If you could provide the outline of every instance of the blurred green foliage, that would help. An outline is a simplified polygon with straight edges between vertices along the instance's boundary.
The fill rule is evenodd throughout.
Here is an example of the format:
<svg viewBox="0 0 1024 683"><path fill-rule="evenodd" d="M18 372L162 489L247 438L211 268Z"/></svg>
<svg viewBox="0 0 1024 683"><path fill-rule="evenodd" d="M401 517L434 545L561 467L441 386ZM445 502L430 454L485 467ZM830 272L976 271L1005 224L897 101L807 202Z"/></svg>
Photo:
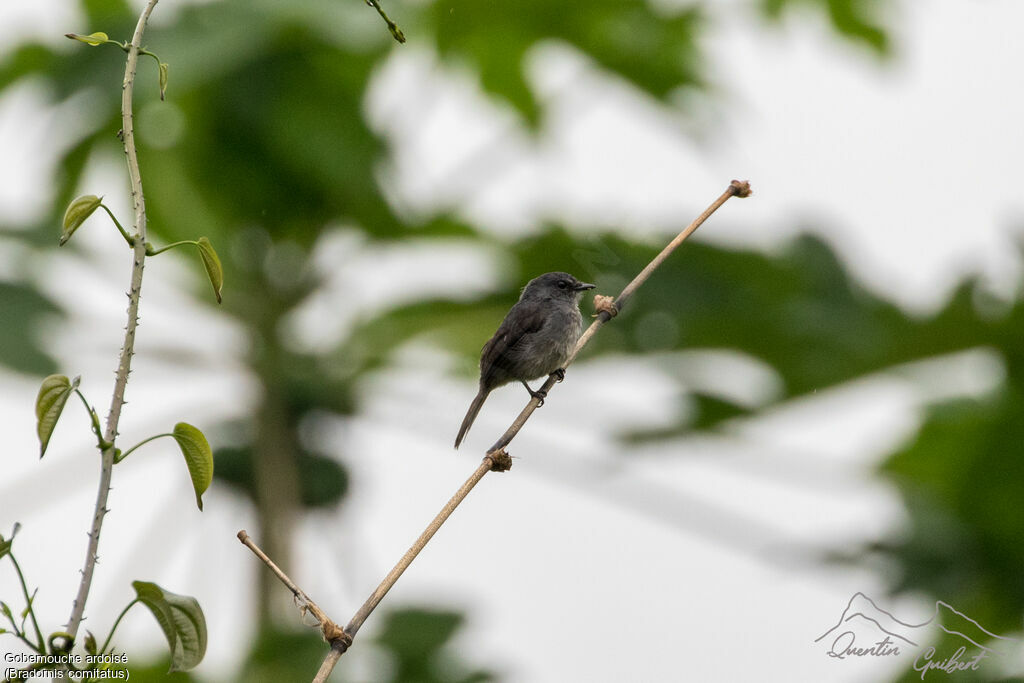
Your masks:
<svg viewBox="0 0 1024 683"><path fill-rule="evenodd" d="M568 269L609 293L626 282L661 248L625 237L552 227L512 243L443 215L415 225L397 215L381 191L377 166L388 154L388 141L375 134L365 118L366 88L396 45L374 12L361 3L338 0L225 0L175 8L175 21L151 27L144 42L171 65L167 102L159 106L155 64L141 64L136 108L150 229L162 241L210 236L226 268L223 311L245 328L253 349L246 359L264 394L247 423L224 428L239 438L217 452L217 478L251 494L266 525L294 523L295 513L336 504L349 488L341 459L311 451L301 427L312 414L351 415L360 410L359 379L387 364L395 350L412 338L429 340L473 363L481 345L515 297L515 285L542 271ZM915 436L883 466L881 474L896 483L911 516L911 531L862 550L890 558L899 571L893 590L926 592L958 606L996 633L1019 628L1024 592L1018 579L1024 530L1013 506L1024 494L1022 443L1024 297L994 308L974 281L965 282L939 311L915 318L857 285L826 243L804 236L776 255L690 243L668 262L588 351L588 355L656 352L671 377L671 351L682 348L729 349L765 362L779 377L781 390L757 410L677 384L692 409L667 428L623 434L626 440L665 440L720 427L780 403L914 361L983 346L1005 362L1007 378L997 395L933 406ZM388 3L387 9L413 43L434 49L444 64L469 65L485 92L516 108L527 131L541 127L543 110L524 73L524 57L544 41L570 46L615 77L664 102L677 88L708 89L702 33L721 9L711 0L682 4L603 0L570 6L533 0L499 3L452 1ZM349 226L382 245L414 236L496 246L509 256L508 288L466 301L429 298L362 318L335 348L319 353L297 351L282 340L282 322L321 287L310 261L319 238L335 225ZM4 225L3 237L41 252L55 248L63 208L77 193L108 190L80 185L88 163L102 154L118 154L120 52L70 43L53 48L35 43L17 46L0 61L0 91L28 81L43 83L54 104L91 92L88 128L63 151L53 180L51 209L33 225ZM378 644L393 653L397 681L487 680L486 672L441 677L435 659L460 623L458 615L411 611L391 614ZM25 276L0 285L0 364L41 376L55 369L39 338L41 323L60 312ZM879 16L890 3L849 0L763 0L756 6L763 16L778 22L797 4L817 9L844 38L886 55L892 44ZM301 643L272 629L259 638L242 678L289 681L296 652L307 647L316 663L323 645L303 636ZM82 0L83 25L66 27L81 33L102 30L118 40L129 36L136 18L122 0ZM195 277L197 301L209 302L206 282ZM268 548L285 565L288 548ZM275 482L278 501L267 495L266 481Z"/></svg>
<svg viewBox="0 0 1024 683"><path fill-rule="evenodd" d="M368 648L380 663L372 680L376 683L483 683L496 679L492 672L479 669L472 671L461 664L452 647L452 640L464 626L464 618L458 613L442 610L412 607L384 611L379 616L379 630L373 638L359 641L359 647ZM304 630L264 628L253 640L242 669L235 678L239 683L306 683L314 677L325 654L324 642L313 628ZM129 679L147 682L165 681L189 683L198 680L186 673L167 674L170 659L164 658L151 664L131 665ZM331 676L332 681L352 680L340 665Z"/></svg>
<svg viewBox="0 0 1024 683"><path fill-rule="evenodd" d="M494 680L494 674L483 670L466 671L459 665L450 648L451 640L463 626L464 618L458 613L428 609L409 608L390 611L384 618L381 632L374 642L387 653L393 665L392 675L386 681L397 683L479 683Z"/></svg>
<svg viewBox="0 0 1024 683"><path fill-rule="evenodd" d="M0 282L0 319L8 323L0 325L0 364L28 373L44 376L54 373L56 369L55 361L41 348L38 340L41 326L46 322L47 317L56 318L59 308L27 283Z"/></svg>
<svg viewBox="0 0 1024 683"><path fill-rule="evenodd" d="M792 7L804 6L824 11L834 29L840 34L857 43L865 45L879 54L887 54L891 48L891 41L888 32L879 17L890 4L871 0L760 0L760 4L765 16L773 20L780 20L786 11Z"/></svg>
<svg viewBox="0 0 1024 683"><path fill-rule="evenodd" d="M335 506L344 496L348 488L348 473L328 457L303 452L298 455L296 464L300 478L301 502L304 507L310 509ZM232 486L254 500L257 494L254 478L253 449L249 448L223 447L214 451L216 474L219 481Z"/></svg>
<svg viewBox="0 0 1024 683"><path fill-rule="evenodd" d="M478 69L482 87L512 103L528 121L536 123L540 115L539 106L525 77L524 60L529 50L542 40L563 42L573 46L605 68L662 99L676 88L701 86L700 51L696 41L702 27L703 12L700 3L658 12L646 0L592 0L584 10L542 0L526 0L510 3L487 3L474 0L448 0L431 4L429 31L441 56L465 61Z"/></svg>

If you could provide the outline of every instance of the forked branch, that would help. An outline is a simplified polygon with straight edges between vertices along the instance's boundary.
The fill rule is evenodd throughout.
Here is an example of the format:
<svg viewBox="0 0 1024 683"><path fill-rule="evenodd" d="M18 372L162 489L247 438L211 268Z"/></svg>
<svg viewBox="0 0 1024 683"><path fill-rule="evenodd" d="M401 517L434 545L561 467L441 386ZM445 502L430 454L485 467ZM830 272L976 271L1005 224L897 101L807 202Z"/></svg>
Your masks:
<svg viewBox="0 0 1024 683"><path fill-rule="evenodd" d="M516 436L542 401L538 398L532 398L506 431L488 451L478 467L442 509L352 618L343 631L329 636L325 628L323 634L332 647L314 679L314 683L326 681L340 657L349 647L363 623L437 531L480 480L490 471L507 471L511 466L511 459L504 449ZM615 300L600 296L595 297L596 319L581 336L565 365L567 367L602 326L618 314L639 287L645 283L656 269L702 224L731 197L747 198L752 193L748 182L734 180L727 189L699 216L670 242L625 288ZM257 554L289 587L295 596L304 595L273 563L247 540L246 532L240 531L239 538ZM551 375L538 393L542 395L551 390L558 381L555 375ZM321 626L326 622L335 627L334 623L324 617Z"/></svg>

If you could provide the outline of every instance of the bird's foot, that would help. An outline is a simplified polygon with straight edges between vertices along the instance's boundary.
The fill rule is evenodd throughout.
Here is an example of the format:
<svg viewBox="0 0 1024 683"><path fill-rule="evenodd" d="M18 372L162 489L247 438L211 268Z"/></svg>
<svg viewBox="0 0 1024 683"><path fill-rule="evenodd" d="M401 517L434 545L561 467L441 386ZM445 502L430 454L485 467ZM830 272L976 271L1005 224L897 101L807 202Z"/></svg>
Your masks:
<svg viewBox="0 0 1024 683"><path fill-rule="evenodd" d="M556 377L557 382L562 382L565 377L565 368L558 368L554 372L550 373Z"/></svg>
<svg viewBox="0 0 1024 683"><path fill-rule="evenodd" d="M521 382L530 394L532 398L540 400L538 407L544 406L544 400L547 396L547 392L543 390L533 390L525 381Z"/></svg>

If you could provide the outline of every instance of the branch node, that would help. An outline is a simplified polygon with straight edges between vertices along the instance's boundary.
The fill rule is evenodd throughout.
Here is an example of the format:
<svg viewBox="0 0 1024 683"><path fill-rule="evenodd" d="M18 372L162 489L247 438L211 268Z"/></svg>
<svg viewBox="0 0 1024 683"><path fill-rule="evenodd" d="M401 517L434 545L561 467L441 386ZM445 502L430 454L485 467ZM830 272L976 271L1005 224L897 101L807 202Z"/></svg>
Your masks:
<svg viewBox="0 0 1024 683"><path fill-rule="evenodd" d="M504 472L509 470L512 465L512 461L511 456L503 449L487 454L484 458L491 461L491 466L490 471L495 472Z"/></svg>
<svg viewBox="0 0 1024 683"><path fill-rule="evenodd" d="M729 185L733 195L739 198L748 198L752 193L749 181L742 181L733 179Z"/></svg>
<svg viewBox="0 0 1024 683"><path fill-rule="evenodd" d="M613 297L598 294L594 296L594 306L596 313L591 317L597 317L602 313L606 313L609 319L617 316L619 309L615 302Z"/></svg>
<svg viewBox="0 0 1024 683"><path fill-rule="evenodd" d="M322 630L325 641L334 647L338 644L343 646L343 651L348 649L351 645L354 639L345 630L330 620L326 620L322 625Z"/></svg>

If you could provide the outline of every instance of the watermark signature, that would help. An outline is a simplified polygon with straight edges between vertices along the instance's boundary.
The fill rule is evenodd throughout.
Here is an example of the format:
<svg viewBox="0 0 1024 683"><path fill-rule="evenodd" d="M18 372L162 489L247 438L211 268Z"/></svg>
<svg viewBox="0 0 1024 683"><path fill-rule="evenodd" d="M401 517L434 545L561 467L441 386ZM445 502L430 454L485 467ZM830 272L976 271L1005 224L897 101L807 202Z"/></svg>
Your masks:
<svg viewBox="0 0 1024 683"><path fill-rule="evenodd" d="M913 657L913 670L919 671L922 681L930 671L953 674L970 670L977 671L985 659L994 654L1000 654L1000 647L1012 644L1013 640L990 632L977 622L943 601L936 601L934 612L928 620L917 624L901 621L863 593L857 592L852 596L836 624L814 640L826 648L825 655L837 659ZM953 651L939 652L935 646L922 647L922 643L937 642L947 634L954 643Z"/></svg>

